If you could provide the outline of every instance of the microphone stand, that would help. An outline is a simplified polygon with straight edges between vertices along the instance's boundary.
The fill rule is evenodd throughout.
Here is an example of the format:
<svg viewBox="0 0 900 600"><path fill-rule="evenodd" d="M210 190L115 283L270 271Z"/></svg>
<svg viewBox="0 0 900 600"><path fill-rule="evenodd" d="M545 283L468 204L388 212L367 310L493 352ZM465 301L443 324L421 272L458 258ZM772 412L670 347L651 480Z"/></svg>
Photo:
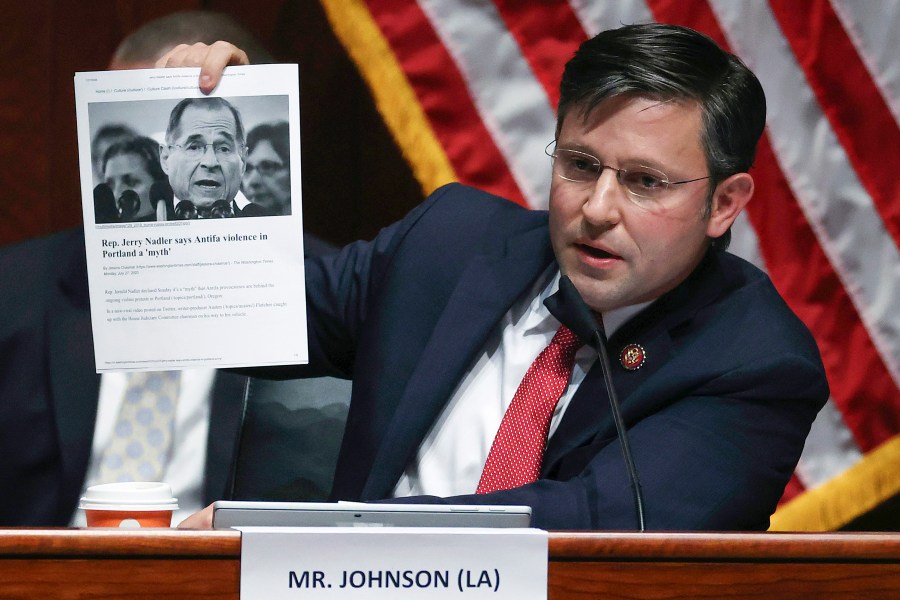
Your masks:
<svg viewBox="0 0 900 600"><path fill-rule="evenodd" d="M615 426L622 450L631 485L639 531L645 531L643 502L640 483L632 455L616 392L612 383L611 372L611 366L608 354L605 332L602 325L593 331L597 344L594 348L598 350L609 400L610 407Z"/></svg>
<svg viewBox="0 0 900 600"><path fill-rule="evenodd" d="M559 288L560 298L553 302L554 297L548 298L546 305L561 322L568 325L567 321L573 323L571 329L583 339L590 337L594 348L598 353L609 401L610 408L623 455L632 490L637 522L639 531L645 531L643 499L636 467L633 460L625 426L622 418L617 395L612 382L612 370L607 348L608 342L602 322L597 320L569 278L563 274L560 279Z"/></svg>

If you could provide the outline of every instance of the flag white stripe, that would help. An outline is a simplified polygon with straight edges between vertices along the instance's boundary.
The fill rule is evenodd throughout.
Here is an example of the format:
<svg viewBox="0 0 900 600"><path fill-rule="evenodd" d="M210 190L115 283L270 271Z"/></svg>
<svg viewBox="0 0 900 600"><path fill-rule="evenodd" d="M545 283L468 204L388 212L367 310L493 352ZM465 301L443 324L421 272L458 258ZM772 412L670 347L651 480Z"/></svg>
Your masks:
<svg viewBox="0 0 900 600"><path fill-rule="evenodd" d="M863 2L859 0L831 0L833 7L850 39L853 43L890 109L896 122L900 123L900 60L898 60L898 36L900 36L900 0L882 0L878 2Z"/></svg>
<svg viewBox="0 0 900 600"><path fill-rule="evenodd" d="M467 2L463 0L419 0L420 5L464 77L477 110L507 163L522 193L532 207L546 208L549 195L550 161L544 153L545 146L553 139L555 127L555 111L516 43L493 4Z"/></svg>
<svg viewBox="0 0 900 600"><path fill-rule="evenodd" d="M753 228L746 211L743 211L738 217L732 225L732 239L729 248L729 252L738 256L750 262L762 270L767 271L765 263L760 250L758 239L755 229Z"/></svg>
<svg viewBox="0 0 900 600"><path fill-rule="evenodd" d="M900 385L900 329L896 318L900 313L900 255L871 199L859 181L844 150L830 126L767 5L716 0L710 0L711 4L733 48L757 74L766 91L769 108L768 129L773 148L794 195L856 308L864 325L895 383Z"/></svg>
<svg viewBox="0 0 900 600"><path fill-rule="evenodd" d="M814 421L795 473L805 488L809 489L830 480L855 464L862 458L862 454L852 434L844 422L840 412L830 398Z"/></svg>

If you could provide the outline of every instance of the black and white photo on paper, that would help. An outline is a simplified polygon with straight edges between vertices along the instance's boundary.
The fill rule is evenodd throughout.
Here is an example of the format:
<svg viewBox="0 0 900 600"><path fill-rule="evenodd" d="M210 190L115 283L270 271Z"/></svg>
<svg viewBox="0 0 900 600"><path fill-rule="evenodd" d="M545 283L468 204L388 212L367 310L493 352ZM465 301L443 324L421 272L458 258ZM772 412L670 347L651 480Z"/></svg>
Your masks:
<svg viewBox="0 0 900 600"><path fill-rule="evenodd" d="M289 105L287 95L215 97L107 102L93 102L88 105L94 219L97 224L165 221L206 218L291 215L291 190Z"/></svg>

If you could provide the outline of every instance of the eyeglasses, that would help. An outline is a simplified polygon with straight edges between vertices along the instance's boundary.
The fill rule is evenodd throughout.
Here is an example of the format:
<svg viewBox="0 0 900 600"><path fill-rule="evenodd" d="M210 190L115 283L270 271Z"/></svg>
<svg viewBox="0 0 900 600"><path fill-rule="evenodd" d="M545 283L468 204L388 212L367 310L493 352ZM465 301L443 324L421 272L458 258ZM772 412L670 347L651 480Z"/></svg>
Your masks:
<svg viewBox="0 0 900 600"><path fill-rule="evenodd" d="M615 170L617 182L624 187L632 201L642 207L665 207L659 202L664 199L670 187L683 184L709 179L710 176L671 182L666 174L652 167L638 166L627 168L617 168L602 164L600 160L590 154L576 150L555 148L555 140L545 148L545 153L553 159L553 169L556 175L569 182L596 184L604 169Z"/></svg>
<svg viewBox="0 0 900 600"><path fill-rule="evenodd" d="M284 164L273 161L263 160L256 164L254 164L249 162L246 164L244 177L251 175L255 170L262 176L270 176L275 174L285 168Z"/></svg>
<svg viewBox="0 0 900 600"><path fill-rule="evenodd" d="M183 145L172 144L168 146L176 148L181 150L187 158L194 160L200 159L206 153L206 149L211 146L217 159L220 160L230 160L236 158L241 147L231 142L224 142L204 143L191 141Z"/></svg>

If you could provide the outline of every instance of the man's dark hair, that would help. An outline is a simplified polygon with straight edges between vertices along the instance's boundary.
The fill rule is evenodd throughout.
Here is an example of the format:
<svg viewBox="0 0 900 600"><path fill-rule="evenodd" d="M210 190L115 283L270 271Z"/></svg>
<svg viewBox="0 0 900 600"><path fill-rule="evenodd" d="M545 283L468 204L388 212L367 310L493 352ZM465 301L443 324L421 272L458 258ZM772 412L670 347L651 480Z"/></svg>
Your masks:
<svg viewBox="0 0 900 600"><path fill-rule="evenodd" d="M143 162L148 173L154 181L163 180L166 176L161 167L159 157L159 144L151 138L140 136L134 138L122 141L114 144L107 149L102 158L102 167L101 171L105 174L107 163L113 158L120 155L127 155L132 154L138 156Z"/></svg>
<svg viewBox="0 0 900 600"><path fill-rule="evenodd" d="M285 166L289 166L289 126L287 122L283 121L259 124L250 131L247 136L247 147L248 153L252 152L255 146L262 141L268 141Z"/></svg>
<svg viewBox="0 0 900 600"><path fill-rule="evenodd" d="M251 63L258 64L275 62L272 57L259 40L231 16L220 12L204 10L176 12L148 22L127 36L119 45L112 58L112 65L124 65L154 62L169 50L179 44L192 44L198 42L210 44L220 40L225 40L234 44L246 52Z"/></svg>
<svg viewBox="0 0 900 600"><path fill-rule="evenodd" d="M627 26L602 32L584 43L566 65L561 83L556 134L558 138L564 118L575 109L585 118L604 101L615 96L630 94L663 101L684 99L697 101L701 109L703 145L710 175L710 194L707 200L707 214L711 208L712 192L717 184L733 174L747 171L753 163L757 144L765 126L766 104L763 89L756 77L737 57L724 51L709 37L686 27L654 23ZM730 229L713 243L717 248L727 248L731 235Z"/></svg>
<svg viewBox="0 0 900 600"><path fill-rule="evenodd" d="M241 117L239 112L231 103L224 99L219 97L204 97L200 98L186 98L180 101L171 111L165 137L167 143L174 143L175 132L179 130L183 114L188 107L193 106L204 110L211 111L221 108L226 108L232 112L236 125L236 140L240 146L244 146L245 135Z"/></svg>

